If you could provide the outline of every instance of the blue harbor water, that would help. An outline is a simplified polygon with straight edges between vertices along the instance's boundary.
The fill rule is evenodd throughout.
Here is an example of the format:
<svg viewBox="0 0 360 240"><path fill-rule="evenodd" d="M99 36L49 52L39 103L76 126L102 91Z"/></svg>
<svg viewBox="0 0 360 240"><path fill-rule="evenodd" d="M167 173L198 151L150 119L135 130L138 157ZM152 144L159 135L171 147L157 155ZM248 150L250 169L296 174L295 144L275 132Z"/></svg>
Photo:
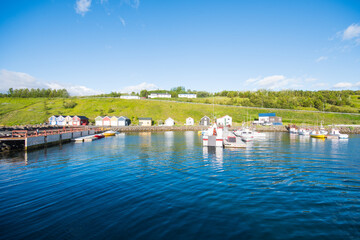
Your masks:
<svg viewBox="0 0 360 240"><path fill-rule="evenodd" d="M296 239L360 239L360 136L354 135L348 140L324 140L295 136L284 133L268 133L266 139L249 144L248 149L202 149L201 138L194 132L127 133L92 142L79 144L72 143L41 150L4 156L0 160L0 239Z"/></svg>

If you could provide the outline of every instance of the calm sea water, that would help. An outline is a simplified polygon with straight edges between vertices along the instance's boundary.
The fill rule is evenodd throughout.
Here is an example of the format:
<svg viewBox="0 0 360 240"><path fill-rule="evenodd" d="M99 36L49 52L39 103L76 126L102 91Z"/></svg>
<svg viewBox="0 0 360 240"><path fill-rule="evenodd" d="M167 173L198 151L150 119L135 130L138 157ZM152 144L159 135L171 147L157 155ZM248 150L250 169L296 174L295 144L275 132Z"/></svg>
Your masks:
<svg viewBox="0 0 360 240"><path fill-rule="evenodd" d="M0 239L295 239L360 239L360 137L355 135L348 140L320 140L280 133L269 133L267 139L253 143L246 149L203 149L197 132L162 132L156 133L124 134L89 143L77 144L73 143L26 153L20 153L0 159Z"/></svg>

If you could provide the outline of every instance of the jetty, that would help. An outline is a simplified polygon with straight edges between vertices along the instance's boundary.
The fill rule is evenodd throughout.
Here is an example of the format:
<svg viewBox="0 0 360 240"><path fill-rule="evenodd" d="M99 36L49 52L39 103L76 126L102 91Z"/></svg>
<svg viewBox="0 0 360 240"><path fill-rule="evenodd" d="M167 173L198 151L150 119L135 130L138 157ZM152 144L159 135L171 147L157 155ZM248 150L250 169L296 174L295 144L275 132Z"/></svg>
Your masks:
<svg viewBox="0 0 360 240"><path fill-rule="evenodd" d="M69 142L73 139L85 137L100 132L101 130L97 128L81 127L73 127L69 128L66 128L54 130L42 130L38 131L20 130L13 130L10 136L0 138L1 151L20 149L23 150L28 150L40 148L54 145L58 145L64 143Z"/></svg>

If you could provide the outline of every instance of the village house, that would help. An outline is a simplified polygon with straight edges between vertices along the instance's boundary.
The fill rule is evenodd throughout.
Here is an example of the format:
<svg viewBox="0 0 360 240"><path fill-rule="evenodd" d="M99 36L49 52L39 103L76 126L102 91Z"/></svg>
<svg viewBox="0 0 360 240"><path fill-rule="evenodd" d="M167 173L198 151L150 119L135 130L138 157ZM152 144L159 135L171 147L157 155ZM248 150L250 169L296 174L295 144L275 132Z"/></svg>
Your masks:
<svg viewBox="0 0 360 240"><path fill-rule="evenodd" d="M259 117L258 120L254 121L254 124L278 125L282 125L282 118L280 117L276 117L276 114L274 113L259 113Z"/></svg>
<svg viewBox="0 0 360 240"><path fill-rule="evenodd" d="M129 126L131 124L131 120L128 118L124 116L120 116L122 117L119 117L118 122L118 126Z"/></svg>
<svg viewBox="0 0 360 240"><path fill-rule="evenodd" d="M101 116L99 116L95 118L95 125L98 126L103 126L103 118L105 117Z"/></svg>
<svg viewBox="0 0 360 240"><path fill-rule="evenodd" d="M185 126L186 125L194 125L194 119L190 117L189 116L186 120Z"/></svg>
<svg viewBox="0 0 360 240"><path fill-rule="evenodd" d="M65 117L65 125L68 126L72 126L73 124L73 118L74 116L69 115Z"/></svg>
<svg viewBox="0 0 360 240"><path fill-rule="evenodd" d="M58 126L65 126L66 124L65 119L62 115L58 115L60 116L56 117L56 122Z"/></svg>
<svg viewBox="0 0 360 240"><path fill-rule="evenodd" d="M165 120L165 126L174 126L175 123L173 119L171 118L169 118Z"/></svg>
<svg viewBox="0 0 360 240"><path fill-rule="evenodd" d="M115 116L112 116L110 119L110 126L114 127L118 126L118 124L119 118Z"/></svg>
<svg viewBox="0 0 360 240"><path fill-rule="evenodd" d="M201 118L199 125L205 126L209 126L211 123L210 118L206 116L205 116Z"/></svg>
<svg viewBox="0 0 360 240"><path fill-rule="evenodd" d="M152 126L152 118L139 118L139 126Z"/></svg>
<svg viewBox="0 0 360 240"><path fill-rule="evenodd" d="M52 116L48 119L49 123L49 125L57 125L57 119L58 115L54 115Z"/></svg>
<svg viewBox="0 0 360 240"><path fill-rule="evenodd" d="M74 116L73 119L73 126L88 125L88 118L84 116Z"/></svg>
<svg viewBox="0 0 360 240"><path fill-rule="evenodd" d="M181 98L197 98L197 95L195 94L178 94L178 97Z"/></svg>
<svg viewBox="0 0 360 240"><path fill-rule="evenodd" d="M111 126L111 116L105 116L102 121L102 126Z"/></svg>
<svg viewBox="0 0 360 240"><path fill-rule="evenodd" d="M165 93L150 93L152 94L148 95L148 98L171 98L171 94Z"/></svg>
<svg viewBox="0 0 360 240"><path fill-rule="evenodd" d="M217 125L222 126L232 126L232 118L230 116L226 115L222 117L217 119L216 121Z"/></svg>

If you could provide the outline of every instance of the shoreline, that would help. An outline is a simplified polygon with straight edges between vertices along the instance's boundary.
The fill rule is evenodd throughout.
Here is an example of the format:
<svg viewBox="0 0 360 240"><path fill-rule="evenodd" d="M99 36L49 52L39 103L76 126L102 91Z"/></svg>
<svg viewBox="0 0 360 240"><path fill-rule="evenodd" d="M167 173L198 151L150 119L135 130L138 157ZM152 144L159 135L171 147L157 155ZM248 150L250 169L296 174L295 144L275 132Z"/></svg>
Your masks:
<svg viewBox="0 0 360 240"><path fill-rule="evenodd" d="M64 126L68 129L75 128L87 128L91 129L96 128L105 130L112 130L120 132L151 132L174 131L200 131L205 130L210 126L202 126L198 125L194 126L143 126L134 125L117 127L108 127L94 126L89 125L85 126ZM36 129L43 130L54 130L63 129L63 126L41 125L25 125L21 126L2 126L0 129L0 139L11 133L14 130L22 130L35 131ZM270 126L254 125L255 130L261 132L288 132L287 125L275 126ZM360 134L360 125L355 126L334 126L341 131L340 132L348 134ZM240 128L240 126L229 127L230 131L236 130ZM324 126L325 129L329 131L333 126ZM318 126L306 126L306 128L312 128L310 129L318 128Z"/></svg>

